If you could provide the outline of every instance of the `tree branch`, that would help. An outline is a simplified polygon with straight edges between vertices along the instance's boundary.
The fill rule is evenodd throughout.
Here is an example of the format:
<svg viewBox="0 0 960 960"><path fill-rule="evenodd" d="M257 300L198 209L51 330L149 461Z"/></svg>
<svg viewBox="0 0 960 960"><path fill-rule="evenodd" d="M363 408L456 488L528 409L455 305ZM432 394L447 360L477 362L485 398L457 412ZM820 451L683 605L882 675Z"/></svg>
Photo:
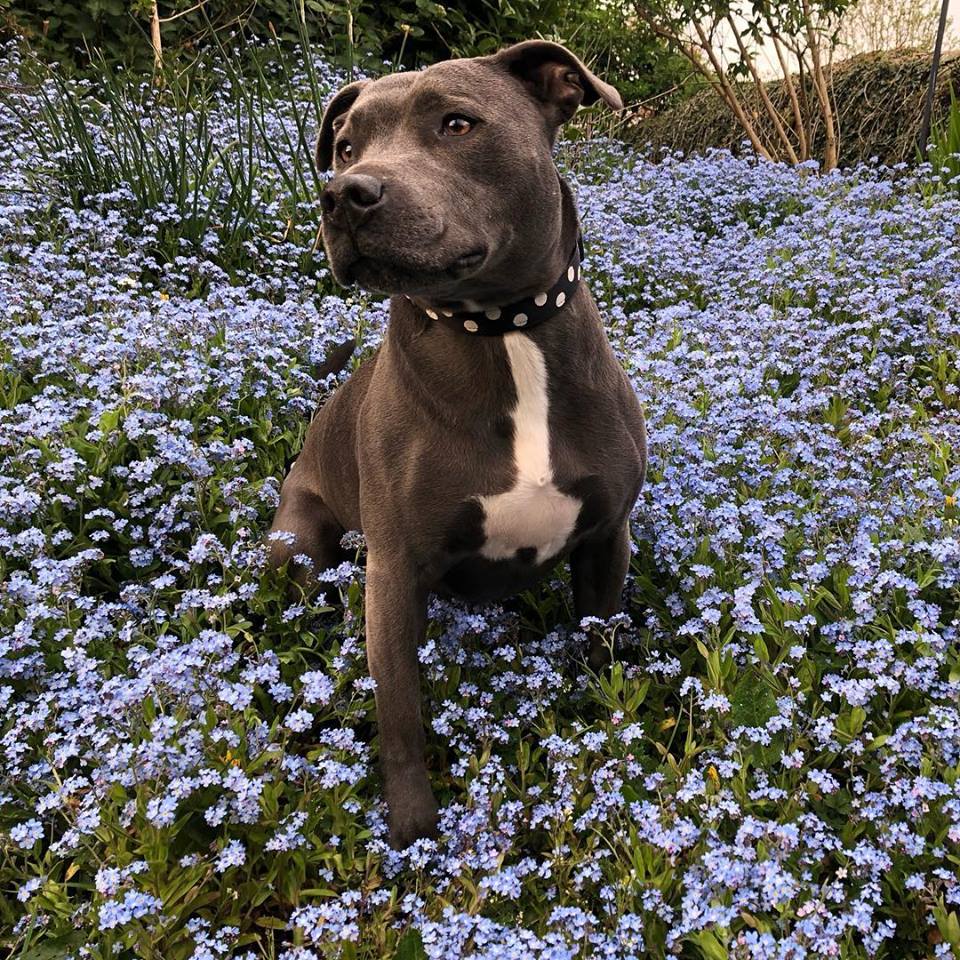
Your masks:
<svg viewBox="0 0 960 960"><path fill-rule="evenodd" d="M157 18L157 23L169 23L189 14L205 6L208 0L198 0L200 1L188 9L179 12L167 17ZM156 4L154 4L154 8L156 11Z"/></svg>
<svg viewBox="0 0 960 960"><path fill-rule="evenodd" d="M838 153L832 106L824 75L820 57L819 42L813 26L809 0L801 0L809 49L813 66L812 76L814 89L818 99L825 126L825 147L823 169L828 172L837 166Z"/></svg>
<svg viewBox="0 0 960 960"><path fill-rule="evenodd" d="M773 123L774 127L791 163L798 164L799 160L786 130L783 125L778 111L770 99L766 89L766 84L759 75L753 57L745 46L731 14L727 14L727 21L734 35L741 57L742 62L746 64L765 109Z"/></svg>
<svg viewBox="0 0 960 960"><path fill-rule="evenodd" d="M803 115L791 71L782 46L768 14L767 21L771 37L779 62L790 101L794 119L794 127L798 140L798 151L802 160L807 160L810 156Z"/></svg>

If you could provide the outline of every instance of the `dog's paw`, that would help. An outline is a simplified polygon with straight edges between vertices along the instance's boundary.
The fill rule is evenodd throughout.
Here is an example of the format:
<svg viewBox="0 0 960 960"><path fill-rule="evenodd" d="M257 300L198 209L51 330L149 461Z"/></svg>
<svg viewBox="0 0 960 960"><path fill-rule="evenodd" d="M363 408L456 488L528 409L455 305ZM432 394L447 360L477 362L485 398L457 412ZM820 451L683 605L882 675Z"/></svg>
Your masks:
<svg viewBox="0 0 960 960"><path fill-rule="evenodd" d="M390 844L395 849L404 849L420 838L436 838L438 823L438 806L424 771L417 774L392 778L387 791L388 819Z"/></svg>

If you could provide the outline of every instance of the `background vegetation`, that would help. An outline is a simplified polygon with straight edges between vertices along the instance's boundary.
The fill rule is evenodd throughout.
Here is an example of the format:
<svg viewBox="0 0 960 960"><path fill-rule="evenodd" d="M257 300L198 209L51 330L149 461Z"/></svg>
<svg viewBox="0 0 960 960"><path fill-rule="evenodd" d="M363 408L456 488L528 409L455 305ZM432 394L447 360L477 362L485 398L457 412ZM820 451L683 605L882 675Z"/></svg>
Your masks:
<svg viewBox="0 0 960 960"><path fill-rule="evenodd" d="M910 49L865 53L837 63L827 73L836 107L842 164L875 159L889 165L917 162L924 99L930 68L930 56L926 52ZM642 123L631 125L624 135L656 152L664 149L692 153L712 147L742 151L746 139L743 128L715 91L706 88ZM934 105L934 140L939 137L939 129L950 124L951 90L960 90L960 57L956 54L945 55L938 77ZM770 139L776 136L754 89L743 91L744 102L763 138ZM782 81L768 82L767 96L783 116L789 113L789 95ZM824 148L824 129L821 121L812 125L810 142L814 156L821 156Z"/></svg>
<svg viewBox="0 0 960 960"><path fill-rule="evenodd" d="M358 70L375 75L385 69L415 68L452 56L482 55L519 40L538 35L569 44L619 89L629 109L618 123L602 122L602 130L647 144L692 149L714 146L737 148L744 137L759 155L796 163L815 157L825 168L875 156L887 162L915 159L929 51L935 30L940 0L893 0L766 0L748 7L736 0L703 6L698 0L483 0L369 2L359 0L0 0L0 31L27 40L35 52L67 62L71 69L89 72L93 57L142 72L150 70L157 56L182 66L212 47L242 60L269 38L288 54L304 37L323 46L325 61L351 75ZM950 103L951 70L945 70L938 89L934 120L943 122ZM836 62L860 53L856 67ZM592 117L583 127L588 136L597 130ZM956 39L948 23L947 49Z"/></svg>
<svg viewBox="0 0 960 960"><path fill-rule="evenodd" d="M164 50L188 53L216 41L228 43L231 31L244 38L268 38L275 35L288 44L298 41L297 14L303 14L311 40L322 46L328 61L349 71L356 68L376 73L386 64L411 68L451 57L489 54L504 45L539 35L569 42L582 57L597 64L630 104L682 86L690 70L680 56L667 50L646 28L624 30L624 12L620 5L597 0L511 0L507 2L408 0L380 3L369 0L256 0L209 0L200 6L193 0L160 1L161 33ZM107 60L149 70L152 59L149 33L151 4L145 0L0 0L7 33L28 37L34 49L84 65L90 46L102 50Z"/></svg>

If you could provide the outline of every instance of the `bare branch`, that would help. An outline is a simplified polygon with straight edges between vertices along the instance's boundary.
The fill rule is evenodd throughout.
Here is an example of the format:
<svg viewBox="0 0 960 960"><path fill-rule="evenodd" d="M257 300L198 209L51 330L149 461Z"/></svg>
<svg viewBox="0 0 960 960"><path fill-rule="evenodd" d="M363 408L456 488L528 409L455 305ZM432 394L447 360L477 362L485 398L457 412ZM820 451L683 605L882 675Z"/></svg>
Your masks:
<svg viewBox="0 0 960 960"><path fill-rule="evenodd" d="M162 69L163 63L162 45L160 29L160 23L157 2L154 0L151 4L151 44L154 56L154 67L156 71Z"/></svg>
<svg viewBox="0 0 960 960"><path fill-rule="evenodd" d="M701 47L708 57L712 66L723 95L724 99L737 118L757 153L767 159L773 159L769 151L760 138L753 123L747 115L737 95L730 82L726 71L720 62L712 45L699 22L695 20L694 25Z"/></svg>
<svg viewBox="0 0 960 960"><path fill-rule="evenodd" d="M794 127L798 140L798 151L802 160L810 159L809 142L806 133L804 118L790 66L785 55L784 48L767 15L767 21L770 31L770 35L780 66L783 79L792 107L794 122Z"/></svg>
<svg viewBox="0 0 960 960"><path fill-rule="evenodd" d="M727 19L739 49L742 61L746 64L764 107L773 124L779 138L791 163L797 164L799 160L789 136L781 121L779 113L767 94L766 84L757 71L754 59L745 45L732 15L728 14Z"/></svg>
<svg viewBox="0 0 960 960"><path fill-rule="evenodd" d="M810 0L801 0L809 49L813 66L812 76L814 89L818 99L821 113L825 126L825 149L823 163L824 170L829 171L837 166L838 155L833 111L829 92L824 75L820 54L819 40L814 29L810 7Z"/></svg>

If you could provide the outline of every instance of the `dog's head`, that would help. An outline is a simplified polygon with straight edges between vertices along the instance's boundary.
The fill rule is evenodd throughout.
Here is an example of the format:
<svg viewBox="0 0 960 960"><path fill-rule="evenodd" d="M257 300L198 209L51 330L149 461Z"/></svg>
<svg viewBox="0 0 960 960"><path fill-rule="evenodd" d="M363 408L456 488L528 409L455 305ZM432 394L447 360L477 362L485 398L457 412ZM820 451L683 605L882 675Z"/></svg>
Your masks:
<svg viewBox="0 0 960 960"><path fill-rule="evenodd" d="M619 95L563 46L545 41L527 41L490 56L441 62L423 71L355 82L340 90L324 112L317 148L318 167L335 171L321 198L324 243L336 279L379 292L423 297L436 302L467 300L494 302L505 293L537 284L558 240L560 228L560 188L551 152L559 128L582 106L601 100L616 110L623 107Z"/></svg>

